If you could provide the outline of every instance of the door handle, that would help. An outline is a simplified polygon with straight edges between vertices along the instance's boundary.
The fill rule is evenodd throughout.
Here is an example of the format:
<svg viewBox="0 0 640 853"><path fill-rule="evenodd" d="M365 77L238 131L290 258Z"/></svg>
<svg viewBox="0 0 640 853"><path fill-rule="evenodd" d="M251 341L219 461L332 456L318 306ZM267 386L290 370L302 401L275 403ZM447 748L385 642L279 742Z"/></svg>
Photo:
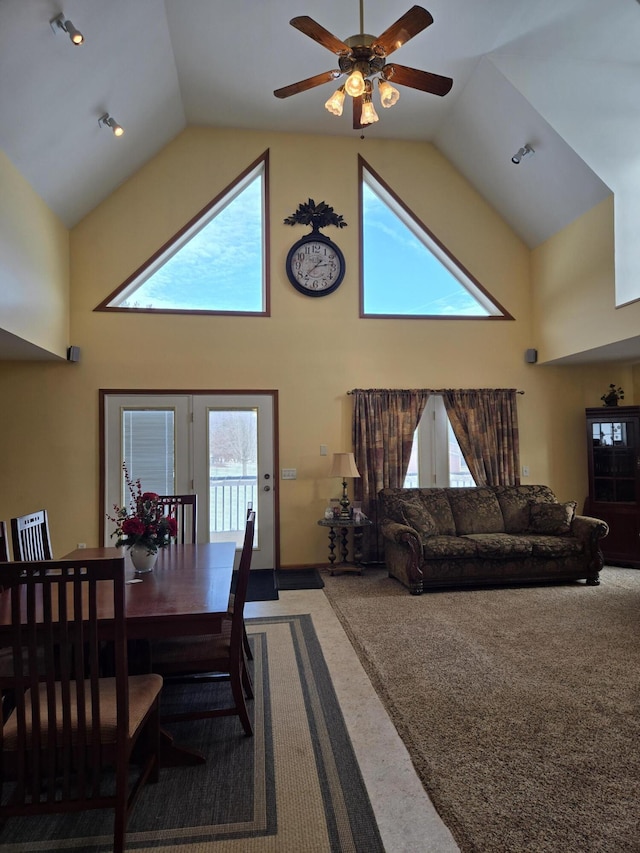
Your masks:
<svg viewBox="0 0 640 853"><path fill-rule="evenodd" d="M263 487L263 491L268 492L271 490L271 487L267 485Z"/></svg>

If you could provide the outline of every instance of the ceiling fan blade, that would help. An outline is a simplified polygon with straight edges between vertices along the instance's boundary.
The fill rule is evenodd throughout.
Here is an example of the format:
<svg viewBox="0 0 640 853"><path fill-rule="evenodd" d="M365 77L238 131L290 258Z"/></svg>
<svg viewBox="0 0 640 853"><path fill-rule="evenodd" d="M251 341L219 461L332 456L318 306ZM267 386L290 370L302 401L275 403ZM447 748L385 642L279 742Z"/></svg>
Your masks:
<svg viewBox="0 0 640 853"><path fill-rule="evenodd" d="M287 86L281 88L274 91L274 95L279 98L285 98L337 79L343 75L341 71L336 69L331 71L325 72Z"/></svg>
<svg viewBox="0 0 640 853"><path fill-rule="evenodd" d="M372 48L377 52L381 49L386 57L403 45L417 34L433 23L433 18L429 12L423 8L417 5L412 8L393 24L373 43Z"/></svg>
<svg viewBox="0 0 640 853"><path fill-rule="evenodd" d="M387 64L382 71L382 76L391 83L406 86L440 96L445 96L451 89L454 82L451 78L432 73L419 70L396 64Z"/></svg>
<svg viewBox="0 0 640 853"><path fill-rule="evenodd" d="M315 21L310 16L299 16L291 19L290 24L294 27L334 53L338 54L350 52L350 48L343 42Z"/></svg>

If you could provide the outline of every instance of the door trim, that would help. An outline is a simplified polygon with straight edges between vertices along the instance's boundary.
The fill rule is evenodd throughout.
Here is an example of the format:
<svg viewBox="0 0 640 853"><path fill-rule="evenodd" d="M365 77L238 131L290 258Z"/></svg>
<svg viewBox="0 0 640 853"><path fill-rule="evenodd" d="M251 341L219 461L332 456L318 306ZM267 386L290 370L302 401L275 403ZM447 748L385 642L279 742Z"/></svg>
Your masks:
<svg viewBox="0 0 640 853"><path fill-rule="evenodd" d="M106 438L105 429L105 398L109 395L134 395L141 396L178 395L205 396L210 395L256 395L270 396L272 400L273 423L274 501L273 507L274 523L274 569L280 569L280 526L279 451L279 420L278 391L274 389L143 389L136 388L119 389L99 389L99 517L98 524L100 545L105 547L104 534L104 519L106 514L105 497L106 490L105 447Z"/></svg>

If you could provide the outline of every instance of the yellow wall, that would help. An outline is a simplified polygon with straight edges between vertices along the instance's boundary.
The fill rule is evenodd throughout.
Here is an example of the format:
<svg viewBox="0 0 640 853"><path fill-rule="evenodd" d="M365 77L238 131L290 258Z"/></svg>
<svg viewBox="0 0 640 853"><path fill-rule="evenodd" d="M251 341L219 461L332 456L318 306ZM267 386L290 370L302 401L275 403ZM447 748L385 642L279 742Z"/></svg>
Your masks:
<svg viewBox="0 0 640 853"><path fill-rule="evenodd" d="M586 351L637 336L640 332L640 301L616 309L615 302L614 246L614 201L609 197L532 252L532 275L534 298L534 340L542 362Z"/></svg>
<svg viewBox="0 0 640 853"><path fill-rule="evenodd" d="M632 375L524 364L524 349L536 345L532 323L531 252L433 146L425 144L189 128L87 217L71 233L71 339L83 352L77 365L0 365L0 395L11 402L11 417L0 423L1 446L28 449L27 458L4 454L1 465L0 519L46 506L50 512L55 551L62 555L80 541L95 545L99 540L98 483L99 458L98 388L135 389L279 390L280 467L297 468L297 481L279 481L282 565L314 564L326 560L326 533L314 523L322 515L327 498L339 495L339 483L328 478L329 459L319 456L319 444L328 444L329 453L351 449L351 398L345 392L355 387L515 387L527 392L518 398L522 463L530 468L529 482L549 483L561 500L586 496L585 405L595 405L609 381L630 382ZM166 240L265 150L270 149L271 223L271 318L257 318L99 313L92 310ZM358 310L357 156L358 152L514 317L514 321L359 320ZM348 221L346 230L327 229L346 255L348 271L340 290L324 299L309 299L291 288L283 269L287 250L307 229L285 226L282 220L310 197L327 202Z"/></svg>
<svg viewBox="0 0 640 853"><path fill-rule="evenodd" d="M69 232L19 173L1 150L0 152L0 328L60 357L65 357L69 339Z"/></svg>

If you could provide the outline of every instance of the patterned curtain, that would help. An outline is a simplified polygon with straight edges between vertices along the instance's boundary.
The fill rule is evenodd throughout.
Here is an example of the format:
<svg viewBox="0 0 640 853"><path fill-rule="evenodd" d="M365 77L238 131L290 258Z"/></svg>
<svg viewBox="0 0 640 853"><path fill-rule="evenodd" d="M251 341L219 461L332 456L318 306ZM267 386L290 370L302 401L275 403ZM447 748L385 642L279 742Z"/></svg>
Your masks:
<svg viewBox="0 0 640 853"><path fill-rule="evenodd" d="M353 440L355 460L361 477L354 483L354 492L357 499L361 500L363 512L375 523L368 542L363 543L364 559L370 561L381 561L383 557L383 546L377 523L377 494L384 487L402 487L409 463L414 433L427 401L430 392L426 390L356 390L351 392L354 397Z"/></svg>
<svg viewBox="0 0 640 853"><path fill-rule="evenodd" d="M444 390L442 394L448 416L464 457L477 485L519 485L519 440L516 404L516 391L512 389L480 389L476 390Z"/></svg>

